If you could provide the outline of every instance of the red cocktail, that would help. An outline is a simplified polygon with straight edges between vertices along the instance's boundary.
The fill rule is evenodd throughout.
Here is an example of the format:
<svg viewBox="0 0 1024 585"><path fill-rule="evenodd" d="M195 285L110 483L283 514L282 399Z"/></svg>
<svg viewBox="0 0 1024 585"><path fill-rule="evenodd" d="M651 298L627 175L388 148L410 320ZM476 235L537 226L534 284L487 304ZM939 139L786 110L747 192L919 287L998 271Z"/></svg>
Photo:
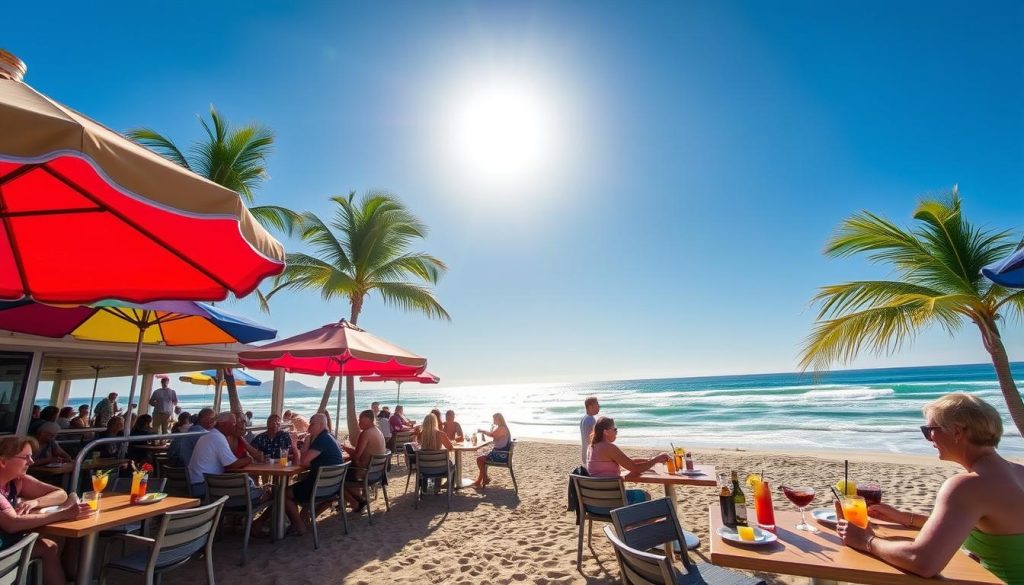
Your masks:
<svg viewBox="0 0 1024 585"><path fill-rule="evenodd" d="M762 528L773 532L775 528L775 523L774 512L769 485L767 481L760 481L754 485L754 504L757 523Z"/></svg>
<svg viewBox="0 0 1024 585"><path fill-rule="evenodd" d="M856 491L858 495L864 498L868 507L879 504L881 503L882 495L882 491L880 485L876 483L866 483L862 484L859 484Z"/></svg>
<svg viewBox="0 0 1024 585"><path fill-rule="evenodd" d="M805 516L805 509L813 502L815 495L815 489L808 487L794 487L782 486L782 490L786 496L794 505L798 507L801 513L801 522L795 526L799 530L811 532L820 532L817 528L807 523Z"/></svg>

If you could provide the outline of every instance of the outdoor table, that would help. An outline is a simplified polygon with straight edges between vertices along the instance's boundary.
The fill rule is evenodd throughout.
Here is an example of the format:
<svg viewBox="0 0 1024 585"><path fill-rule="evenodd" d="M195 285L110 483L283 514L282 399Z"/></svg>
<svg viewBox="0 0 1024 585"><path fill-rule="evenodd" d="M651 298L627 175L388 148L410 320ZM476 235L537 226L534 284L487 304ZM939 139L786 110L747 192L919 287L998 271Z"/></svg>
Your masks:
<svg viewBox="0 0 1024 585"><path fill-rule="evenodd" d="M838 581L880 585L933 585L940 582L944 585L979 585L998 584L1002 581L965 554L957 553L938 577L926 579L894 567L871 555L843 545L834 528L814 522L821 532L813 533L796 530L795 526L800 520L799 511L775 511L777 542L759 546L735 545L722 539L716 532L722 526L720 506L714 505L709 508L711 562L719 566L781 574L803 576L816 580ZM915 538L917 530L889 524L874 524L875 533L881 538L894 537Z"/></svg>
<svg viewBox="0 0 1024 585"><path fill-rule="evenodd" d="M471 441L453 442L452 444L455 455L455 476L454 488L459 489L471 486L474 482L463 477L463 452L474 452L494 442L489 438L474 445Z"/></svg>
<svg viewBox="0 0 1024 585"><path fill-rule="evenodd" d="M29 470L32 475L41 474L39 475L59 476L61 485L59 485L67 491L77 491L77 486L72 486L66 485L70 475L74 470L74 462L69 462L56 466L51 466L47 465L32 467ZM81 470L87 470L100 469L112 467L120 467L130 462L128 459L118 459L111 458L107 459L95 459L87 460L82 463Z"/></svg>
<svg viewBox="0 0 1024 585"><path fill-rule="evenodd" d="M170 443L163 443L161 444L132 444L131 448L143 451L148 451L153 453L164 452L170 449Z"/></svg>
<svg viewBox="0 0 1024 585"><path fill-rule="evenodd" d="M680 485L686 485L708 487L718 487L716 471L714 465L694 465L694 471L700 471L700 475L689 475L669 474L665 464L657 464L650 469L639 474L635 474L623 469L620 475L624 481L640 483L662 484L667 499L674 504L677 500L675 486ZM687 549L692 550L699 547L700 541L696 534L688 531L684 531Z"/></svg>
<svg viewBox="0 0 1024 585"><path fill-rule="evenodd" d="M199 500L192 498L169 497L151 504L130 504L130 494L104 494L99 500L98 513L81 520L57 522L39 527L35 530L44 536L72 538L81 539L78 557L76 585L92 584L94 571L93 562L97 554L96 545L100 531L127 524L141 521L161 515L166 512L181 510L199 506Z"/></svg>
<svg viewBox="0 0 1024 585"><path fill-rule="evenodd" d="M275 541L285 538L285 494L289 478L309 469L306 465L297 464L281 465L274 463L253 463L241 469L241 472L251 475L268 475L273 478L274 492L273 497L271 531L272 536Z"/></svg>

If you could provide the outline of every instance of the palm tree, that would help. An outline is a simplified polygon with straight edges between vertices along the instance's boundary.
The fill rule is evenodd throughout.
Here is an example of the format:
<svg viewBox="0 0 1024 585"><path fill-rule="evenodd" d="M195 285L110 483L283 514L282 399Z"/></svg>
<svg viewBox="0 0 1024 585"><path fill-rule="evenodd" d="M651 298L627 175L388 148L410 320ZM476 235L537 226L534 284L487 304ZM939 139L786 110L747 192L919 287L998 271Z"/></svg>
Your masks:
<svg viewBox="0 0 1024 585"><path fill-rule="evenodd" d="M311 246L311 254L288 253L286 270L275 279L275 287L268 293L267 299L282 290L317 290L326 302L345 297L350 305L349 322L357 324L367 298L372 292L378 294L385 304L424 314L428 317L450 320L450 316L437 300L430 285L435 285L448 268L442 261L426 253L409 251L413 241L426 237L427 227L392 196L381 192L369 192L357 201L353 192L346 197L337 196L330 199L337 207L329 224L310 212L303 213L297 226L303 239ZM347 424L350 436L354 438L358 436L354 391L354 377L346 376ZM326 402L331 386L330 381L323 397Z"/></svg>
<svg viewBox="0 0 1024 585"><path fill-rule="evenodd" d="M960 330L964 323L971 322L977 326L984 346L990 355L1011 417L1018 430L1024 431L1024 403L1013 379L1007 355L1000 336L998 321L1004 317L1020 318L1024 312L1024 291L1010 291L982 277L980 268L1004 257L1018 247L1008 231L988 231L972 225L963 218L959 194L955 186L947 198L923 200L912 215L919 223L915 228L904 229L877 215L863 211L845 220L827 244L824 253L832 258L864 253L871 262L890 264L895 272L896 280L856 281L822 287L812 302L820 306L816 324L805 342L800 362L801 368L827 369L832 363L848 363L864 348L879 354L893 354L928 326L937 326L952 334Z"/></svg>
<svg viewBox="0 0 1024 585"><path fill-rule="evenodd" d="M128 138L185 168L239 194L250 206L249 211L265 226L290 234L298 217L297 213L280 206L251 206L254 201L254 192L268 177L264 164L272 150L274 136L271 130L259 124L249 124L233 130L226 120L210 105L210 123L200 117L200 122L206 134L205 140L196 141L189 147L187 155L170 139L152 129L142 128L131 130L125 134ZM227 385L231 411L236 412L243 410L233 381L229 381ZM261 304L266 304L262 292L256 291Z"/></svg>

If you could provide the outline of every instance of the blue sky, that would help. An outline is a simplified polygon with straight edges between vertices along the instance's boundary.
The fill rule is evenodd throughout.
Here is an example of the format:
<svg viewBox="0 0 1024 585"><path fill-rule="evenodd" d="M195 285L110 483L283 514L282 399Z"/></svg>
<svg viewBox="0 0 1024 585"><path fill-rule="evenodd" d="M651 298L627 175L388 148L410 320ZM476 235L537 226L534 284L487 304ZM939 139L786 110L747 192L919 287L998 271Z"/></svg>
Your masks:
<svg viewBox="0 0 1024 585"><path fill-rule="evenodd" d="M27 61L31 86L119 130L148 125L183 143L200 136L196 118L212 104L234 122L258 121L275 130L278 143L257 201L328 214L327 196L380 187L398 195L433 231L421 246L451 266L436 292L454 320L438 323L370 301L359 324L426 357L445 383L561 381L792 371L815 314L807 304L819 285L887 274L857 259L827 260L819 251L842 218L866 208L907 224L918 198L959 185L970 220L994 227L1018 229L1024 204L1024 76L1024 7L1015 3L881 2L712 2L103 3L27 4L6 7L5 47ZM487 183L452 159L446 133L475 85L494 82L529 88L546 112L547 151L540 169ZM865 356L851 366L866 367L988 361L976 332L967 327L955 340L933 331L893 357ZM347 315L346 304L326 305L312 292L278 296L269 317L244 300L232 308L292 335ZM1004 335L1011 359L1024 357L1022 327L1012 323Z"/></svg>

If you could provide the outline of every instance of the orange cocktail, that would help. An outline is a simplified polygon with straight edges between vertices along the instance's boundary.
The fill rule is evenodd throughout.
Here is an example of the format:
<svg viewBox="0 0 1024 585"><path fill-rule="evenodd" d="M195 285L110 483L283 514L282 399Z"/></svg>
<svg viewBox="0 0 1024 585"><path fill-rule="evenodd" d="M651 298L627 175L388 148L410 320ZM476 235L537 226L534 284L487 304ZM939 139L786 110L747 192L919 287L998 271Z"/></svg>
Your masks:
<svg viewBox="0 0 1024 585"><path fill-rule="evenodd" d="M861 528L866 528L868 524L867 504L864 498L860 496L852 496L848 495L842 499L842 507L844 516L847 521Z"/></svg>
<svg viewBox="0 0 1024 585"><path fill-rule="evenodd" d="M92 476L92 483L93 491L99 493L103 492L108 484L108 472L102 473L94 473Z"/></svg>
<svg viewBox="0 0 1024 585"><path fill-rule="evenodd" d="M755 483L754 488L754 504L757 523L760 527L770 531L774 531L775 527L774 509L771 497L771 492L767 481L760 481Z"/></svg>

